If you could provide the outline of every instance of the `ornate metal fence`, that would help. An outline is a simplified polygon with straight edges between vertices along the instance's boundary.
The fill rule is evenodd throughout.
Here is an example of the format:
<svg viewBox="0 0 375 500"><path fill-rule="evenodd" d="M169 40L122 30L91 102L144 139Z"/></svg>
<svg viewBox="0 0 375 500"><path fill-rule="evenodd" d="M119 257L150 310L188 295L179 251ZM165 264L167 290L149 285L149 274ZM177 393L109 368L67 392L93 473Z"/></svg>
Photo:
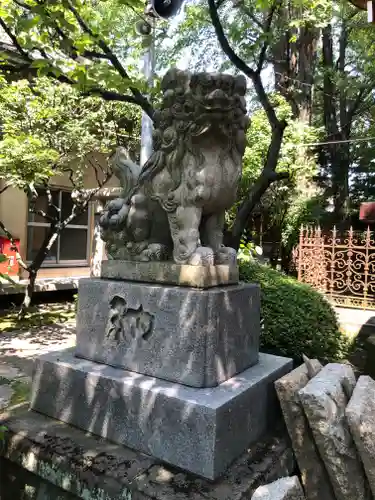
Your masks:
<svg viewBox="0 0 375 500"><path fill-rule="evenodd" d="M331 301L337 305L375 310L375 237L369 228L365 231L355 231L351 228L344 232L340 232L335 229L324 234L319 228L307 228L301 227L300 233L299 244L295 251L295 264L298 274L298 280L309 284L326 295Z"/></svg>

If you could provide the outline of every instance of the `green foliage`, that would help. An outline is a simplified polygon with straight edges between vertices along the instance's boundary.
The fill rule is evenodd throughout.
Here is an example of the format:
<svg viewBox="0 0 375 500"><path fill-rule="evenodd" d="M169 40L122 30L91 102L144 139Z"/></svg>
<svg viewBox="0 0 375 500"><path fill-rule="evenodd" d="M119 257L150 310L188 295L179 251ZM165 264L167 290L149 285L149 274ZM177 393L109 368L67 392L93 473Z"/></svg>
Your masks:
<svg viewBox="0 0 375 500"><path fill-rule="evenodd" d="M309 197L302 195L293 200L292 200L287 210L282 226L282 244L287 252L291 252L294 247L298 244L299 233L302 225L319 225L320 222L323 222L325 213L326 203L324 196L320 195Z"/></svg>
<svg viewBox="0 0 375 500"><path fill-rule="evenodd" d="M0 272L0 284L2 280L5 281L6 281L17 287L18 285L18 283L13 280L7 273ZM4 254L0 253L0 264L2 264L9 261L8 257ZM9 265L8 268L9 270Z"/></svg>
<svg viewBox="0 0 375 500"><path fill-rule="evenodd" d="M31 384L22 380L15 380L11 382L11 387L14 392L13 393L9 405L10 407L22 404L30 401L31 391Z"/></svg>
<svg viewBox="0 0 375 500"><path fill-rule="evenodd" d="M310 358L317 358L322 361L330 361L343 359L347 355L349 348L348 341L341 335L334 311L323 296L308 286L299 282L295 279L254 261L246 262L240 261L240 276L243 281L259 283L261 288L261 301L263 328L261 335L261 349L265 351L291 357L299 361L304 354Z"/></svg>
<svg viewBox="0 0 375 500"><path fill-rule="evenodd" d="M263 250L260 246L256 245L251 241L247 241L243 238L241 241L237 255L238 259L243 262L248 262L252 261L263 254Z"/></svg>
<svg viewBox="0 0 375 500"><path fill-rule="evenodd" d="M320 196L316 195L314 189L311 194L305 192L305 186L310 183L317 170L316 156L308 152L304 144L315 142L319 135L319 130L303 122L292 117L291 107L280 94L273 94L271 98L279 118L287 120L288 124L286 128L278 163L277 172L285 172L289 174L289 179L275 183L271 186L263 197L258 209L267 221L266 231L273 227L277 228L282 245L290 251L294 245L295 237L298 233L300 224L309 222L313 220L316 224L319 211ZM266 160L267 151L270 143L271 129L264 110L258 109L251 116L251 126L247 135L248 146L245 151L243 166L243 172L237 205L227 214L227 221L229 228L236 214L236 208L247 195L248 191L259 176Z"/></svg>
<svg viewBox="0 0 375 500"><path fill-rule="evenodd" d="M131 110L128 105L121 103L106 103L96 97L83 98L75 88L66 84L52 84L48 78L40 78L32 84L26 80L10 83L0 81L0 114L2 118L2 128L3 136L0 142L0 176L6 184L26 190L30 184L45 184L53 176L61 174L74 163L75 179L77 184L83 178L83 170L89 166L88 155L95 153L109 154L120 141L133 147L134 139L126 137L130 132L137 136L140 116L135 109ZM125 127L121 127L121 121L125 123ZM124 114L128 122L124 122Z"/></svg>
<svg viewBox="0 0 375 500"><path fill-rule="evenodd" d="M316 157L313 155L306 157L306 149L303 145L307 143L315 142L318 137L319 131L305 123L296 119L293 119L291 107L280 94L275 93L270 96L278 118L287 120L288 125L285 130L277 168L277 172L289 172L291 180L294 184L302 177L309 178L317 172ZM243 166L243 174L241 184L242 191L246 192L251 184L257 179L265 162L267 153L271 138L271 128L265 112L261 108L251 114L251 125L248 131L247 137L248 145L245 152Z"/></svg>
<svg viewBox="0 0 375 500"><path fill-rule="evenodd" d="M320 26L331 19L332 9L332 3L328 0L298 0L288 2L289 19L282 15L282 9L276 14L277 22L272 24L270 32L264 34L263 25L268 11L276 6L272 0L259 0L241 1L234 2L221 2L219 12L222 25L231 46L235 51L252 69L256 69L256 62L265 40L270 41L270 49L279 42L288 29L290 36L289 42L293 42L294 32L303 27L313 25ZM216 37L214 28L211 23L206 0L197 0L187 3L185 9L185 14L180 22L173 23L169 30L167 42L172 39L174 43L164 43L158 52L158 64L164 68L170 61L174 62L183 59L188 59L190 68L197 70L206 70L210 68L214 70L237 71L223 54Z"/></svg>
<svg viewBox="0 0 375 500"><path fill-rule="evenodd" d="M2 425L0 425L0 444L2 444L4 442L6 433L8 430L8 428L6 426Z"/></svg>
<svg viewBox="0 0 375 500"><path fill-rule="evenodd" d="M90 1L80 0L50 1L26 0L22 3L11 0L0 0L0 14L9 31L17 38L17 51L19 57L31 60L31 68L40 76L49 76L72 82L81 90L87 91L93 87L116 91L122 93L131 87L143 87L136 62L139 57L141 42L135 31L135 22L145 6L140 0L123 0ZM120 74L103 49L103 42L120 61L126 62L126 76ZM12 64L6 51L1 55L0 49L0 58Z"/></svg>

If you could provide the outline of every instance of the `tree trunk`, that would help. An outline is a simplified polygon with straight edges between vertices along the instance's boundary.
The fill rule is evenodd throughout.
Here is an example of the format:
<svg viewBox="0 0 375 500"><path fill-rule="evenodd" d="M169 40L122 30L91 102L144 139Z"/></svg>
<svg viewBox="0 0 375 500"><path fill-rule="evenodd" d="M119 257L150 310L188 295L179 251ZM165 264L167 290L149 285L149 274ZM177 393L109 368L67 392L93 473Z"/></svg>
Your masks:
<svg viewBox="0 0 375 500"><path fill-rule="evenodd" d="M31 300L34 292L36 279L37 277L37 270L31 269L30 268L29 273L28 282L26 288L24 298L20 308L19 314L18 315L20 319L24 317L28 310L31 304Z"/></svg>
<svg viewBox="0 0 375 500"><path fill-rule="evenodd" d="M317 56L317 49L319 37L319 29L310 24L306 24L297 29L289 27L286 29L292 19L303 19L303 9L289 3L280 12L277 21L281 35L272 47L272 53L275 76L275 87L286 99L291 105L294 117L311 125L312 111L313 89Z"/></svg>
<svg viewBox="0 0 375 500"><path fill-rule="evenodd" d="M29 273L27 288L26 286L25 295L19 313L19 317L24 317L31 304L31 300L35 289L35 285L38 272L56 240L58 236L61 231L61 226L52 223L44 240L33 261L28 268L28 275Z"/></svg>
<svg viewBox="0 0 375 500"><path fill-rule="evenodd" d="M286 122L280 122L279 125L273 128L272 133L271 142L267 154L265 165L259 177L250 190L246 198L242 203L238 211L231 231L226 234L225 245L238 250L243 232L245 230L252 212L261 199L263 195L272 183L278 180L286 179L290 176L286 173L277 174L276 169L284 133L286 126Z"/></svg>
<svg viewBox="0 0 375 500"><path fill-rule="evenodd" d="M348 110L345 88L337 88L335 80L335 72L339 72L344 79L345 69L345 61L348 38L346 25L343 20L339 43L339 56L337 70L335 65L331 24L324 28L322 37L323 47L323 65L324 71L323 90L324 120L327 142L332 143L327 145L329 167L331 175L331 190L333 201L335 218L338 222L346 219L349 212L349 184L350 150L349 142L340 141L349 141L351 133L351 123L356 109Z"/></svg>

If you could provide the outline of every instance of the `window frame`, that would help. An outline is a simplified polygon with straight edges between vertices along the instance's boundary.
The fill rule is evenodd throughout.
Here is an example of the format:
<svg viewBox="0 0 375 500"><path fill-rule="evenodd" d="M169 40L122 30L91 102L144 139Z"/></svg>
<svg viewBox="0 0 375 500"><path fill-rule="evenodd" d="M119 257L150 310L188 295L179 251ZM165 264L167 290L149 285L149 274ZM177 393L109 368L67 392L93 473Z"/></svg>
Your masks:
<svg viewBox="0 0 375 500"><path fill-rule="evenodd" d="M57 251L56 252L56 261L44 261L41 267L46 268L80 267L88 267L90 264L91 236L92 228L91 220L92 214L92 203L89 201L87 211L87 225L81 225L69 224L63 229L69 229L86 230L87 234L86 253L86 259L66 260L60 260L60 240L61 234L58 235L56 242ZM28 203L27 214L27 235L26 256L29 249L29 242L28 231L29 227L45 227L47 228L51 225L47 222L37 222L29 221L29 205ZM61 210L62 207L62 192L72 193L70 189L54 186L49 189L52 191L58 192L58 205ZM33 261L27 259L25 263L29 264Z"/></svg>

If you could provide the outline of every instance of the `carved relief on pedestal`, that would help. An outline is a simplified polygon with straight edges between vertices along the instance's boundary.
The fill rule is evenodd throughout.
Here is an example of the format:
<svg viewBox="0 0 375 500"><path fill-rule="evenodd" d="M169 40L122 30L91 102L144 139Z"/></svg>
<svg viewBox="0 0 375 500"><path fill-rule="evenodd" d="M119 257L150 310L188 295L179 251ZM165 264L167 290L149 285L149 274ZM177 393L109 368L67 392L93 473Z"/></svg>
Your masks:
<svg viewBox="0 0 375 500"><path fill-rule="evenodd" d="M110 308L108 320L105 333L105 340L116 343L129 343L136 339L142 338L143 340L147 340L151 334L153 329L153 315L150 314L144 311L142 305L137 309L129 308L125 299L121 296L115 295L110 302Z"/></svg>

